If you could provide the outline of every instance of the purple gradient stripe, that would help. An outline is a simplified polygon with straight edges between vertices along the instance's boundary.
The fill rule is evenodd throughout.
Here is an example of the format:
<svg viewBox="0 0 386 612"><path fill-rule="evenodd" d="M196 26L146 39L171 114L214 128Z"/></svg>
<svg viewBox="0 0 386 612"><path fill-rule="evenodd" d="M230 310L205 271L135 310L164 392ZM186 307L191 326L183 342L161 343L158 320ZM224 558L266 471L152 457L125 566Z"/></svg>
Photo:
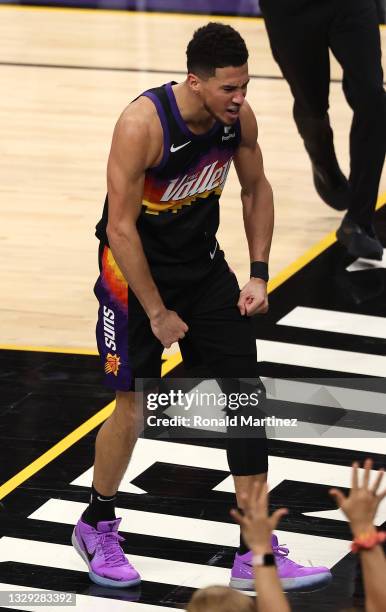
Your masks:
<svg viewBox="0 0 386 612"><path fill-rule="evenodd" d="M261 15L258 0L185 0L183 3L182 0L69 0L44 0L40 1L30 0L0 0L0 4L13 5L24 5L47 6L111 9L147 11L152 11L209 14L256 16Z"/></svg>
<svg viewBox="0 0 386 612"><path fill-rule="evenodd" d="M160 164L151 170L157 170L161 169L165 166L167 162L169 157L170 147L170 138L168 124L165 113L164 109L160 101L155 94L149 91L145 91L142 95L152 100L155 105L162 125L163 131L163 155Z"/></svg>

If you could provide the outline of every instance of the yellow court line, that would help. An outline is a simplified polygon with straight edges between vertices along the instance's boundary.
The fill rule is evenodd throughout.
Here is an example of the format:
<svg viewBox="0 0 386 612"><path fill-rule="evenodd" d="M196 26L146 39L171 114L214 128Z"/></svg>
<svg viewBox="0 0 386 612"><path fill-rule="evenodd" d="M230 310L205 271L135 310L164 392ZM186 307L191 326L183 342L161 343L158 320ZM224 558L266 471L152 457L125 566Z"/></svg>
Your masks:
<svg viewBox="0 0 386 612"><path fill-rule="evenodd" d="M268 293L270 293L282 284L303 267L304 267L321 253L333 244L336 240L336 232L332 231L297 259L286 267L271 280L268 283Z"/></svg>
<svg viewBox="0 0 386 612"><path fill-rule="evenodd" d="M114 400L66 436L35 460L7 481L0 486L0 500L2 499L27 480L51 462L86 435L101 424L112 414L115 404ZM182 355L178 352L170 356L166 356L162 366L162 376L164 376L182 362ZM3 345L0 349L7 348L14 350L33 350L41 352L47 350L52 353L52 347L14 347ZM57 352L64 353L70 353L72 349L58 349ZM98 354L84 351L79 352L76 354Z"/></svg>
<svg viewBox="0 0 386 612"><path fill-rule="evenodd" d="M180 352L180 350L172 355L163 358L166 360L162 363L161 372L161 377L165 376L182 362L182 356Z"/></svg>
<svg viewBox="0 0 386 612"><path fill-rule="evenodd" d="M92 417L85 422L14 476L0 486L0 500L10 493L28 479L39 471L100 424L112 414L114 408L115 402L111 402ZM269 283L269 293L275 289L335 242L336 238L335 232L331 232L304 254L286 268L273 279ZM180 351L166 358L162 366L162 376L164 376L182 362L182 357ZM52 352L51 347L23 347L14 347L7 345L9 349L18 350L33 350L40 351L45 348ZM378 197L377 206L377 210L386 204L386 191ZM71 352L71 349L63 349L56 352ZM94 354L96 353L82 352L81 354Z"/></svg>
<svg viewBox="0 0 386 612"><path fill-rule="evenodd" d="M0 350L8 350L28 352L37 352L63 354L80 355L99 356L98 350L77 348L64 347L37 346L4 344L0 344ZM177 353L169 356L167 355L163 355L162 371L162 376L164 376L177 366L180 362L177 357Z"/></svg>
<svg viewBox="0 0 386 612"><path fill-rule="evenodd" d="M114 400L66 436L35 460L7 481L0 486L0 500L2 499L27 480L51 462L95 428L101 424L112 414L115 404ZM182 362L182 356L179 352L166 358L166 360L162 365L162 376L164 376ZM23 350L20 346L17 350ZM35 350L41 350L36 347Z"/></svg>
<svg viewBox="0 0 386 612"><path fill-rule="evenodd" d="M109 417L114 410L115 400L106 406L81 425L66 436L35 460L2 485L0 487L0 499L2 499L28 479L39 471L87 434Z"/></svg>
<svg viewBox="0 0 386 612"><path fill-rule="evenodd" d="M337 241L336 232L332 231L324 237L297 259L275 276L268 284L268 294L285 282L289 278ZM383 192L378 198L376 206L377 210L386 204L386 192Z"/></svg>
<svg viewBox="0 0 386 612"><path fill-rule="evenodd" d="M36 346L22 345L0 344L0 350L10 350L30 352L43 352L64 354L81 355L99 355L98 351L91 349L64 347Z"/></svg>

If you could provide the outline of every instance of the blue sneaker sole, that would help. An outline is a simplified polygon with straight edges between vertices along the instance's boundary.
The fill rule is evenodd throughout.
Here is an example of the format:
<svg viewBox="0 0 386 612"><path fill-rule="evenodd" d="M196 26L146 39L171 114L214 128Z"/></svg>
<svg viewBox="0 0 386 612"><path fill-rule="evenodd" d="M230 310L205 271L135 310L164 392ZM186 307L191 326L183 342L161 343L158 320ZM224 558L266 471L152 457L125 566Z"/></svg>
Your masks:
<svg viewBox="0 0 386 612"><path fill-rule="evenodd" d="M71 539L72 544L75 549L86 564L89 570L88 574L91 580L96 584L115 588L119 588L132 587L137 585L141 583L141 578L135 579L128 581L117 581L104 577L98 575L94 573L91 567L90 563L84 550L80 546L75 533L75 528L74 528Z"/></svg>
<svg viewBox="0 0 386 612"><path fill-rule="evenodd" d="M281 583L284 591L288 592L292 591L309 590L314 590L318 589L323 588L328 585L332 581L332 577L331 573L323 573L321 574L316 574L308 576L293 578L281 579Z"/></svg>
<svg viewBox="0 0 386 612"><path fill-rule="evenodd" d="M317 590L325 587L331 582L332 578L331 573L324 573L294 578L280 579L280 581L284 592L297 591L302 591ZM235 589L243 591L255 591L255 584L254 580L238 578L231 578L230 581L229 586Z"/></svg>

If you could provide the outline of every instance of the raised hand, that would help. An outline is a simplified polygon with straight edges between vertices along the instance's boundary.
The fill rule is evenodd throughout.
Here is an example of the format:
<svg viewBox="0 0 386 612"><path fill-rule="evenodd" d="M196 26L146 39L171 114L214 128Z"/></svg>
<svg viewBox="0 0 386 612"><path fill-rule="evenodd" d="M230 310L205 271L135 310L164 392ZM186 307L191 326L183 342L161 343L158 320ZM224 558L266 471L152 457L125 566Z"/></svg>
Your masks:
<svg viewBox="0 0 386 612"><path fill-rule="evenodd" d="M268 488L266 483L263 484L256 482L253 486L249 495L245 494L241 497L243 508L243 513L235 509L231 510L231 514L235 521L240 525L244 539L249 548L256 553L262 554L271 551L271 538L272 532L276 527L282 517L288 513L287 509L283 508L276 510L270 517L268 513Z"/></svg>
<svg viewBox="0 0 386 612"><path fill-rule="evenodd" d="M372 529L375 516L380 503L386 495L386 489L378 493L384 474L384 469L379 470L374 482L370 487L370 474L373 464L372 459L366 459L364 463L364 471L362 483L359 482L359 462L354 462L352 466L352 483L350 492L347 497L341 490L334 488L329 491L330 495L334 498L338 507L342 510L349 520L353 534L358 535Z"/></svg>

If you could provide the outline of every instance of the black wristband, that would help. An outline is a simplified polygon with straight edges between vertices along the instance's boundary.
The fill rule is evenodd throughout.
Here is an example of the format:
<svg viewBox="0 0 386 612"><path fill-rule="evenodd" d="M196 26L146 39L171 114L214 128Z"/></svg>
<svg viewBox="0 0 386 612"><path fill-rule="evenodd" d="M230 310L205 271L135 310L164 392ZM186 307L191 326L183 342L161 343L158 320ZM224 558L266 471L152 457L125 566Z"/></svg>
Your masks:
<svg viewBox="0 0 386 612"><path fill-rule="evenodd" d="M265 262L259 261L255 261L250 263L250 277L253 278L260 278L264 280L266 282L268 282L269 278L268 269L268 264Z"/></svg>
<svg viewBox="0 0 386 612"><path fill-rule="evenodd" d="M265 554L261 554L263 555L257 554L252 556L252 565L255 566L260 567L275 566L275 562L274 555L271 553L267 553Z"/></svg>

